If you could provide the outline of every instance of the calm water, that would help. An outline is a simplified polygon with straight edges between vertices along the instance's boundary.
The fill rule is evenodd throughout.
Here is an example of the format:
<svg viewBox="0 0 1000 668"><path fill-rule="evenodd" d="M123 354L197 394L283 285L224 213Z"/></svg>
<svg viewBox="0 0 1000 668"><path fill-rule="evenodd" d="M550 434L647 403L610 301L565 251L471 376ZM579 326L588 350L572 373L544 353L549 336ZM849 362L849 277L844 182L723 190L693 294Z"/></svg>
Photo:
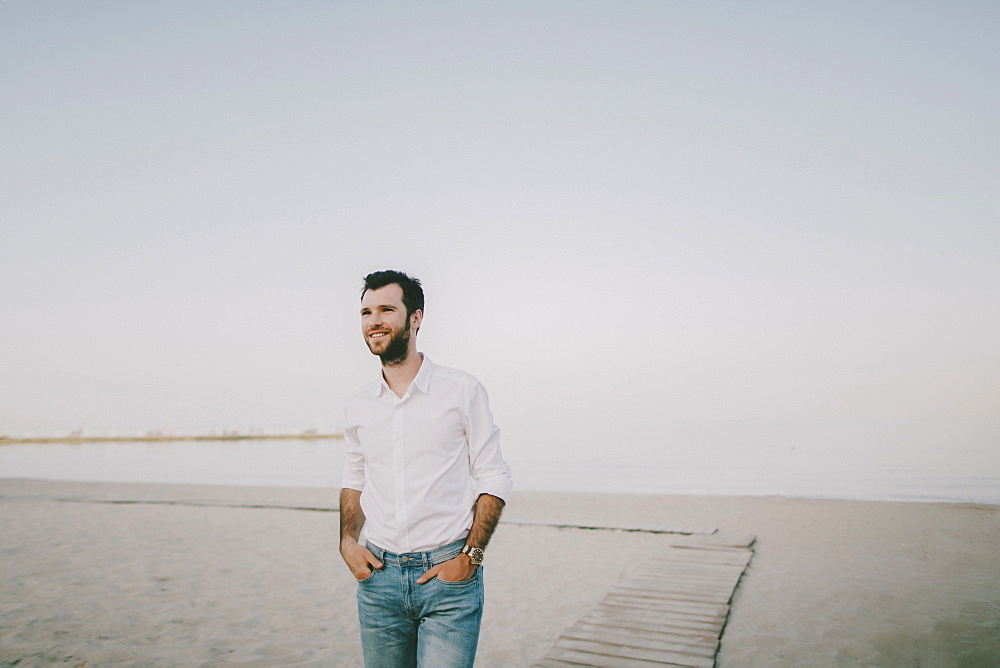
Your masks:
<svg viewBox="0 0 1000 668"><path fill-rule="evenodd" d="M603 424L512 423L503 426L505 456L514 468L517 489L682 494L779 495L799 497L972 502L1000 504L1000 418L909 421L776 421ZM0 446L0 477L58 480L331 487L339 486L344 442L338 441L257 441L210 443L143 443L41 444Z"/></svg>

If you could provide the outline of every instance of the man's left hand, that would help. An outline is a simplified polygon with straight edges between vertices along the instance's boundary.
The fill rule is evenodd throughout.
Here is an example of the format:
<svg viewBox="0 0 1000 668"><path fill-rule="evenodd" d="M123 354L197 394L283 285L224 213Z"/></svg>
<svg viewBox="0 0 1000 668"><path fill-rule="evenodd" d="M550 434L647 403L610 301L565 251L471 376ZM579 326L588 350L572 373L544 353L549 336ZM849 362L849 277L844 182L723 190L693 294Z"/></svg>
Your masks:
<svg viewBox="0 0 1000 668"><path fill-rule="evenodd" d="M468 580L472 578L478 566L472 564L468 555L460 554L454 558L437 565L422 574L416 583L421 584L428 582L435 577L443 581L456 582Z"/></svg>

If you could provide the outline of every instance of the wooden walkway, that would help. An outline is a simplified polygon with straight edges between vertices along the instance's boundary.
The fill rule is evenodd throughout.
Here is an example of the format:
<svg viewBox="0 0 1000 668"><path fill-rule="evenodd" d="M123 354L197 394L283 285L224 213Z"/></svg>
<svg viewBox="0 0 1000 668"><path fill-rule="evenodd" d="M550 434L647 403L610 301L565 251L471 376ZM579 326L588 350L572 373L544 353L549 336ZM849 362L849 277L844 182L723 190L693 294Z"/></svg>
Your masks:
<svg viewBox="0 0 1000 668"><path fill-rule="evenodd" d="M614 587L599 604L561 634L551 649L536 666L626 666L663 665L713 667L720 639L729 611L729 604L736 587L751 559L754 537L692 536L692 540L670 545L652 555Z"/></svg>

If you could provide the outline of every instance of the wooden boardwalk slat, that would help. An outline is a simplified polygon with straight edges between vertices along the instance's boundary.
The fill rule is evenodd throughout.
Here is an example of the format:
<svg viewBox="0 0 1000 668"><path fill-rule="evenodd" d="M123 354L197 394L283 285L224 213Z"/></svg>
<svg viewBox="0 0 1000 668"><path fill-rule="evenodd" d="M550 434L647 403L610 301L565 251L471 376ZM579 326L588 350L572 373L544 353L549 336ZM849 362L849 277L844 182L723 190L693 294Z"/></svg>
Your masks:
<svg viewBox="0 0 1000 668"><path fill-rule="evenodd" d="M641 567L641 572L654 580L684 578L718 581L724 579L737 577L738 567L747 565L743 562L730 562L710 563L703 567L695 568L685 565L651 561ZM639 572L629 575L638 576Z"/></svg>
<svg viewBox="0 0 1000 668"><path fill-rule="evenodd" d="M608 592L608 596L621 604L632 600L635 604L650 605L655 606L658 601L675 601L683 603L692 608L701 608L716 609L729 602L729 595L718 595L712 596L697 592L693 594L682 591L673 592L644 589L633 589L629 587L616 587Z"/></svg>
<svg viewBox="0 0 1000 668"><path fill-rule="evenodd" d="M722 623L712 628L687 624L682 620L668 618L656 620L648 619L631 619L616 617L604 617L598 614L592 615L588 614L577 622L586 626L594 625L609 629L622 629L656 633L681 634L689 637L694 641L710 640L713 644L716 643L723 627Z"/></svg>
<svg viewBox="0 0 1000 668"><path fill-rule="evenodd" d="M686 551L697 549L698 555L701 559L697 562L698 566L706 566L710 564L736 564L748 561L748 555L740 554L735 550L729 548L721 549L690 548L682 546L677 546L673 554L658 554L650 557L650 562L655 563L676 564L693 567L691 556Z"/></svg>
<svg viewBox="0 0 1000 668"><path fill-rule="evenodd" d="M699 602L676 597L670 598L653 599L612 591L608 595L604 602L609 608L626 609L635 609L653 611L682 611L691 616L699 616L711 619L724 619L728 611L728 601L717 604L710 602Z"/></svg>
<svg viewBox="0 0 1000 668"><path fill-rule="evenodd" d="M706 575L693 576L687 573L680 573L654 574L648 572L632 574L621 582L621 588L638 588L637 585L642 584L642 589L661 590L675 589L680 587L702 591L731 590L738 579L734 574L730 576L722 575L713 579Z"/></svg>
<svg viewBox="0 0 1000 668"><path fill-rule="evenodd" d="M689 578L693 580L706 580L714 582L731 578L736 578L740 567L747 565L742 562L733 562L711 563L705 567L695 568L660 562L650 562L641 566L639 570L629 573L627 577L636 578L641 577L648 578L652 581L667 580L673 580L681 578Z"/></svg>
<svg viewBox="0 0 1000 668"><path fill-rule="evenodd" d="M655 637L638 635L601 628L595 629L582 628L578 625L574 625L571 630L566 631L561 637L576 640L598 642L607 645L612 645L668 652L708 658L714 657L716 647L704 645L696 645L685 642L681 639L667 636Z"/></svg>
<svg viewBox="0 0 1000 668"><path fill-rule="evenodd" d="M643 608L632 606L624 606L606 605L602 603L586 613L583 618L601 619L608 623L620 621L642 625L644 627L650 625L667 625L705 631L717 634L726 620L724 614L708 615L668 607L654 608Z"/></svg>
<svg viewBox="0 0 1000 668"><path fill-rule="evenodd" d="M638 582L630 581L614 588L615 593L653 599L675 596L685 596L697 600L705 600L713 602L722 597L727 597L733 590L733 583L720 583L724 586L713 586L694 584L688 582L666 583L657 583L648 587L641 587Z"/></svg>
<svg viewBox="0 0 1000 668"><path fill-rule="evenodd" d="M605 668L635 668L639 666L659 666L663 665L690 666L692 663L672 663L661 661L596 654L591 652L559 648L554 648L546 656L546 660L554 660L554 663L540 664L562 666L568 665L587 666L595 666ZM705 663L705 668L712 667L713 663Z"/></svg>
<svg viewBox="0 0 1000 668"><path fill-rule="evenodd" d="M618 591L625 591L646 592L649 597L655 597L660 593L688 593L692 595L702 595L711 597L729 594L733 591L732 583L725 581L712 582L708 581L693 581L685 577L672 579L634 578L629 577L614 588Z"/></svg>
<svg viewBox="0 0 1000 668"><path fill-rule="evenodd" d="M620 597L633 599L639 603L654 605L661 601L683 603L695 609L704 608L711 610L717 608L719 601L728 601L729 590L716 594L678 590L673 591L659 590L643 590L624 588L617 588L610 593Z"/></svg>
<svg viewBox="0 0 1000 668"><path fill-rule="evenodd" d="M748 534L740 534L717 531L709 535L698 535L700 545L713 545L721 547L744 548L750 548L756 540L756 536Z"/></svg>
<svg viewBox="0 0 1000 668"><path fill-rule="evenodd" d="M660 614L656 616L640 616L630 619L620 615L607 615L602 611L595 610L586 614L579 622L586 624L590 623L597 624L607 627L617 627L653 631L680 632L693 637L707 637L716 640L723 626L722 621L716 622L705 622L698 620L693 620L681 613L675 614Z"/></svg>
<svg viewBox="0 0 1000 668"><path fill-rule="evenodd" d="M719 642L729 612L732 595L752 557L753 536L722 542L743 544L725 547L714 543L708 534L693 544L686 541L657 551L615 585L597 605L564 631L538 665L546 666L569 665L610 666L667 665L709 667L714 665Z"/></svg>
<svg viewBox="0 0 1000 668"><path fill-rule="evenodd" d="M715 633L710 633L702 635L692 634L689 630L683 629L673 630L665 627L652 629L637 628L633 626L623 627L617 627L605 624L596 624L583 619L572 627L580 631L599 632L612 632L624 636L636 638L660 639L677 644L694 647L715 648Z"/></svg>
<svg viewBox="0 0 1000 668"><path fill-rule="evenodd" d="M560 648L593 654L598 656L618 659L641 660L655 663L694 666L706 666L710 667L714 665L714 658L695 657L687 654L608 644L594 641L577 640L569 638L561 638Z"/></svg>
<svg viewBox="0 0 1000 668"><path fill-rule="evenodd" d="M608 604L604 609L610 614L621 616L627 616L632 618L665 614L683 614L690 619L699 620L710 623L720 623L724 622L729 611L728 603L713 606L680 598L646 599L630 599L626 596L612 600L604 601Z"/></svg>
<svg viewBox="0 0 1000 668"><path fill-rule="evenodd" d="M690 619L699 619L705 622L713 622L717 623L723 621L728 613L728 604L713 606L698 605L689 601L670 599L646 599L610 592L600 604L600 608L610 614L641 616L645 615L652 616L664 614L681 614Z"/></svg>

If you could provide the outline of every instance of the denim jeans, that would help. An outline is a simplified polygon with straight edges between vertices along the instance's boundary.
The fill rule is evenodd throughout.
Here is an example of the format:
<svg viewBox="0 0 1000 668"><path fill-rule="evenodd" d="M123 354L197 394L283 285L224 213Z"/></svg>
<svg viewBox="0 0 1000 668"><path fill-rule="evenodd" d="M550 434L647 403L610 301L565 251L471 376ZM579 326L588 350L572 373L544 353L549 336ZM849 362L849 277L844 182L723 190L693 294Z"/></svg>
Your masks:
<svg viewBox="0 0 1000 668"><path fill-rule="evenodd" d="M370 543L366 545L385 566L358 583L357 595L363 654L366 668L398 668L403 667L444 668L472 666L477 648L483 605L483 584L482 567L477 568L471 579L460 582L449 582L435 578L423 584L417 584L416 580L433 566L453 558L459 554L464 544L463 540L426 552L397 555L386 551Z"/></svg>

